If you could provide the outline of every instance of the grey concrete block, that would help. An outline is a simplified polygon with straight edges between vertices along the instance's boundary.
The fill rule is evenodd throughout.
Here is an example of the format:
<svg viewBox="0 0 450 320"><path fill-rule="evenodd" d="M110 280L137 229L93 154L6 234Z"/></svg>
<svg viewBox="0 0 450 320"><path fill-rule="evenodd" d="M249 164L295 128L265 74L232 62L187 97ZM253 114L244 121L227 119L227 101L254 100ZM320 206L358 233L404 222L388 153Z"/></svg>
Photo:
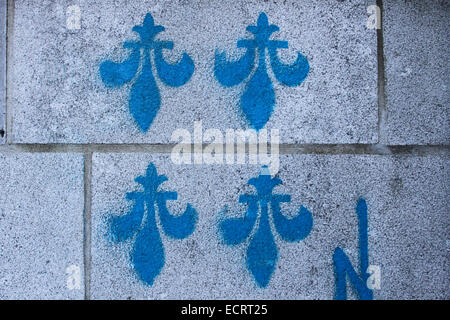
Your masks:
<svg viewBox="0 0 450 320"><path fill-rule="evenodd" d="M14 112L13 141L22 143L168 143L175 128L184 128L192 132L194 120L203 120L206 128L249 128L248 123L238 105L245 86L244 82L229 89L221 85L214 77L214 55L216 51L226 51L228 59L238 59L245 51L235 46L239 39L251 38L245 27L256 24L259 13L266 12L270 23L278 25L281 31L274 33L272 39L289 41L289 49L278 49L281 62L288 64L294 63L298 51L306 56L310 65L309 75L301 85L294 87L284 86L274 79L274 73L268 70L276 92L276 107L265 128L280 129L281 143L372 143L377 141L377 105L376 32L366 28L367 8L373 1L233 1L124 1L92 1L80 0L73 3L80 7L80 30L67 30L66 11L69 4L65 1L15 1L14 30L12 40L14 65L12 103ZM195 71L189 82L178 88L169 87L156 78L161 96L161 106L149 130L145 134L140 130L130 113L128 103L130 84L114 90L106 88L99 75L99 65L108 58L119 62L128 56L130 51L122 48L123 42L138 39L133 26L142 24L146 13L152 13L156 23L164 26L165 30L157 39L174 41L174 49L163 51L168 62L175 63L185 51L195 61Z"/></svg>
<svg viewBox="0 0 450 320"><path fill-rule="evenodd" d="M450 1L423 1L416 0L412 1L384 1L384 43L386 78L387 133L383 143L400 145L409 144L448 144L450 133L450 110L449 87L450 80L449 73L450 36L448 31L450 27Z"/></svg>
<svg viewBox="0 0 450 320"><path fill-rule="evenodd" d="M81 155L65 154L14 154L0 154L0 290L0 299L84 299L83 263L83 159ZM78 283L78 270L80 271Z"/></svg>
<svg viewBox="0 0 450 320"><path fill-rule="evenodd" d="M94 299L113 298L132 299L333 299L335 287L332 254L337 247L343 248L358 273L358 219L354 208L360 196L366 199L368 207L369 264L379 266L381 271L381 288L374 291L374 299L449 299L449 244L448 158L429 156L425 157L326 155L282 155L279 175L284 183L274 189L274 193L283 193L292 195L291 203L282 203L282 212L289 217L295 216L300 206L305 206L312 214L314 223L310 235L300 242L288 242L281 239L279 233L274 232L279 256L275 270L266 288L259 288L246 266L245 257L249 240L235 246L225 245L217 229L224 206L228 206L229 216L243 216L247 206L238 203L239 195L246 193L255 193L255 189L247 184L248 180L257 176L260 168L249 165L173 165L168 154L93 154L92 247L91 294ZM198 211L198 219L195 231L185 239L175 241L161 231L160 221L157 222L165 252L165 265L151 287L141 281L130 262L130 254L135 238L118 244L112 243L108 220L112 217L122 215L130 209L132 202L125 200L125 193L141 190L133 178L144 174L149 162L154 163L159 174L165 174L169 179L161 185L160 190L178 192L178 201L169 201L168 210L174 214L183 212L188 202ZM352 291L348 286L349 298L356 298Z"/></svg>
<svg viewBox="0 0 450 320"><path fill-rule="evenodd" d="M5 119L6 113L6 40L7 8L6 0L0 0L0 56L0 144L4 143L6 139L6 123Z"/></svg>

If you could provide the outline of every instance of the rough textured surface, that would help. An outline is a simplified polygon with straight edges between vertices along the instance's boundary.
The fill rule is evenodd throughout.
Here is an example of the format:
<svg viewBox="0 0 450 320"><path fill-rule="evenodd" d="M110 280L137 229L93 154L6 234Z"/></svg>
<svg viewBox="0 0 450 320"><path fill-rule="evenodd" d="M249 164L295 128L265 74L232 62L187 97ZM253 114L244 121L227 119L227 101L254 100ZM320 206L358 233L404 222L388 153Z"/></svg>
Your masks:
<svg viewBox="0 0 450 320"><path fill-rule="evenodd" d="M450 80L449 71L450 37L449 33L450 25L450 1L446 0L442 1L427 0L399 1L384 1L384 45L386 72L386 97L388 117L387 124L387 134L384 143L391 144L448 144L450 135L450 103L449 86Z"/></svg>
<svg viewBox="0 0 450 320"><path fill-rule="evenodd" d="M245 266L245 252L248 242L232 247L222 245L217 226L223 206L228 205L231 214L242 215L246 206L238 204L239 194L253 192L253 187L247 186L247 180L258 175L259 169L255 166L175 166L167 155L131 154L95 154L93 158L92 249L91 298L212 299L332 299L335 290L332 257L335 247L343 247L358 271L358 233L355 207L358 197L365 197L368 205L369 263L381 267L381 290L374 290L374 299L449 299L449 246L448 158L432 157L321 155L282 155L279 176L284 184L275 188L274 193L287 193L292 195L291 203L282 205L283 212L290 216L294 216L301 204L313 213L314 225L310 235L304 240L297 243L287 243L276 237L279 253L278 265L267 288L259 289ZM123 214L130 204L124 197L126 192L139 190L133 178L143 174L149 162L155 163L159 174L166 174L169 180L160 187L165 191L178 191L178 201L170 201L169 210L174 213L183 211L187 203L192 204L199 214L198 224L193 234L185 240L172 240L162 236L166 254L166 264L152 287L143 285L137 278L130 265L128 256L133 241L118 245L110 243L106 221L110 216Z"/></svg>
<svg viewBox="0 0 450 320"><path fill-rule="evenodd" d="M299 87L287 87L274 80L270 70L276 94L275 110L266 127L280 129L281 143L373 143L377 141L377 105L376 32L366 28L367 8L373 1L226 1L91 1L81 0L77 2L81 10L81 30L70 30L66 28L67 1L15 1L13 40L12 38L14 71L12 75L11 103L14 111L13 141L19 143L131 143L168 143L175 128L184 128L192 132L194 120L203 120L205 128L249 128L238 106L244 83L231 88L222 87L214 77L213 67L215 50L226 50L228 58L238 58L245 50L236 48L237 39L251 38L245 27L256 22L261 11L267 12L269 23L277 24L281 29L272 38L289 41L289 48L278 50L280 59L285 63L293 63L299 50L310 60L310 74ZM106 59L119 61L128 55L128 51L122 48L123 41L136 40L132 27L142 23L146 13L152 13L156 23L164 26L166 31L157 36L160 40L174 40L174 51L164 51L167 61L176 62L184 51L195 61L195 73L187 84L178 88L170 88L157 79L162 99L161 107L149 131L142 134L128 111L129 84L114 90L105 88L99 76L99 64Z"/></svg>
<svg viewBox="0 0 450 320"><path fill-rule="evenodd" d="M0 154L0 270L0 299L82 299L84 295L83 274L83 165L82 155L60 154ZM72 265L78 266L81 271L80 290L70 290L66 287L67 279L66 268Z"/></svg>
<svg viewBox="0 0 450 320"><path fill-rule="evenodd" d="M6 107L6 18L7 14L6 5L6 0L0 0L0 144L4 143L6 139L5 113Z"/></svg>
<svg viewBox="0 0 450 320"><path fill-rule="evenodd" d="M367 199L368 213L369 264L380 267L382 288L374 291L374 299L450 299L449 146L449 0L384 0L383 57L378 53L376 30L366 28L368 6L376 0L236 0L192 1L146 0L8 1L8 29L6 35L5 0L0 1L0 133L7 119L8 143L0 136L0 299L85 299L117 298L126 299L332 299L336 290L332 255L337 246L343 249L358 273L358 219L354 208L359 197ZM237 60L246 52L237 46L237 40L252 38L246 26L255 24L261 12L267 13L268 22L281 28L270 39L288 41L289 48L276 50L281 63L293 64L299 51L308 58L310 73L300 86L286 87L279 82L279 64L272 67L267 56L268 76L275 89L276 106L265 128L280 129L281 151L304 154L282 155L279 175L284 183L273 191L292 195L291 202L280 205L287 217L294 217L301 204L311 211L315 222L310 235L300 242L285 242L273 217L267 225L273 230L279 257L275 265L269 258L258 269L276 268L266 289L260 289L246 265L246 248L253 243L249 238L237 246L227 246L218 229L227 205L229 217L243 216L246 206L238 203L239 195L256 192L247 182L258 175L260 167L249 165L175 165L168 154L155 153L171 151L170 138L174 129L183 128L193 134L195 121L203 120L203 129L249 129L244 113L254 109L238 106L248 79L232 88L222 86L214 75L214 55L225 50L227 60ZM189 202L199 213L195 231L184 240L170 239L162 225L169 220L158 211L154 223L161 235L165 254L164 266L150 287L141 282L129 259L135 238L114 245L108 222L112 216L118 220L134 204L125 198L126 193L141 190L134 177L144 174L149 162L154 162L159 173L169 178L159 189L178 192L178 201L167 201L170 213L181 213ZM162 104L149 130L142 134L129 109L130 90L134 85L144 88L151 78L142 63L134 66L139 74L146 74L145 81L135 79L118 89L107 88L99 68L105 60L124 61L132 51L122 48L123 42L139 40L132 28L141 24L149 12L165 30L156 39L174 41L174 50L163 50L164 60L175 64L185 51L195 61L195 71L188 83L176 88L181 75L155 77ZM80 289L71 290L68 285L75 274L66 274L68 266L80 267ZM8 42L8 107L5 114L5 36ZM377 66L385 58L385 86L377 88ZM142 235L150 219L128 221ZM252 258L264 252L275 251L267 240ZM258 218L250 236L253 240L264 221ZM147 95L133 94L133 106L140 105ZM80 29L69 30L68 25L76 26L76 8L80 9ZM384 88L386 101L378 106L377 92ZM222 72L221 83L240 72ZM172 236L190 228L172 226ZM249 77L267 79L253 69ZM159 241L139 241L143 248ZM147 232L147 239L157 239L156 233ZM149 256L153 258L162 251L153 250ZM349 298L357 298L348 285ZM162 264L145 264L155 270ZM144 116L140 127L149 125ZM386 144L407 146L389 148ZM157 73L156 63L150 71Z"/></svg>

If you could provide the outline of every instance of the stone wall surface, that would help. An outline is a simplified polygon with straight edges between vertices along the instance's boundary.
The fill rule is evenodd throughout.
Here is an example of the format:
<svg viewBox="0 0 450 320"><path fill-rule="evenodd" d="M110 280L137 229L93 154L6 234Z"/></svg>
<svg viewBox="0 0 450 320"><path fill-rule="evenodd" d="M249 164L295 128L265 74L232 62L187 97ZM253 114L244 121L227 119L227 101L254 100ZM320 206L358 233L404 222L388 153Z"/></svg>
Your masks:
<svg viewBox="0 0 450 320"><path fill-rule="evenodd" d="M333 299L348 294L348 299L450 299L449 266L450 235L449 214L449 1L414 0L280 1L174 1L0 0L0 299ZM342 284L338 280L354 271L355 276Z"/></svg>

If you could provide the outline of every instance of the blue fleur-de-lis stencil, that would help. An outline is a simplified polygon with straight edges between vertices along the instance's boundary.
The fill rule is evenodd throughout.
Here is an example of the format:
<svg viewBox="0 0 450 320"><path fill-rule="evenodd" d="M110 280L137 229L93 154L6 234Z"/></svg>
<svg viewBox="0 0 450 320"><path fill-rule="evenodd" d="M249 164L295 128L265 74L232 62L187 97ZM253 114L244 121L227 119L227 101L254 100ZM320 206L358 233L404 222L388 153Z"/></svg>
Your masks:
<svg viewBox="0 0 450 320"><path fill-rule="evenodd" d="M244 194L239 196L239 202L248 204L248 208L244 217L238 218L229 218L220 222L219 228L224 240L227 245L236 245L241 243L250 236L251 238L247 251L246 262L247 268L252 274L258 286L266 288L274 271L278 260L278 251L271 228L269 220L269 204L272 214L272 222L281 239L290 242L300 241L308 236L313 226L313 220L312 215L305 207L301 206L297 216L293 218L287 218L281 213L280 202L291 202L291 196L287 194L273 194L272 192L274 187L282 183L281 179L271 177L266 166L264 166L260 175L256 178L252 178L247 182L256 188L257 194Z"/></svg>
<svg viewBox="0 0 450 320"><path fill-rule="evenodd" d="M112 216L110 222L110 229L113 239L116 243L125 241L130 239L134 239L134 243L130 258L133 266L140 279L148 285L152 285L156 277L161 271L164 265L165 261L164 249L159 230L161 228L167 236L176 239L182 239L188 237L194 230L197 218L197 213L193 207L189 204L183 214L175 216L170 214L166 205L166 200L177 200L177 192L158 191L159 186L164 182L168 180L165 175L158 175L154 164L150 163L146 171L146 175L135 178L135 181L142 185L143 191L128 192L126 198L134 202L133 208L126 215L118 216ZM156 207L158 208L159 220L161 227L158 229L156 218Z"/></svg>
<svg viewBox="0 0 450 320"><path fill-rule="evenodd" d="M256 51L258 52L258 66L251 78L246 84L245 91L241 97L240 104L242 110L248 121L253 128L257 130L263 128L269 119L273 111L276 99L274 89L271 81L267 72L266 59L266 48L268 51L272 70L276 79L283 84L287 86L297 86L301 84L307 76L309 71L309 63L305 56L298 52L297 60L292 65L286 65L280 62L277 56L277 49L284 48L288 48L288 41L269 40L273 32L279 31L279 27L275 25L269 25L267 17L265 13L261 13L258 18L256 26L250 25L245 29L254 34L254 39L242 39L237 41L237 48L246 48L246 53L237 61L231 62L227 61L225 52L215 53L215 62L214 71L216 79L223 85L229 87L236 85L248 78L251 73L255 63Z"/></svg>
<svg viewBox="0 0 450 320"><path fill-rule="evenodd" d="M161 101L159 90L152 72L151 53L153 49L154 55L154 60L157 73L162 82L173 87L178 87L188 82L194 71L194 61L184 52L182 58L177 64L170 64L165 61L162 54L162 49L173 49L174 45L172 41L162 41L154 39L157 34L165 30L164 26L155 25L152 15L148 13L145 18L142 26L135 25L132 30L138 33L141 41L135 42L126 41L123 45L124 48L128 48L132 50L130 56L122 62L118 63L109 60L102 62L99 69L101 78L106 86L116 88L121 86L133 80L138 71L143 53L143 64L141 73L134 82L131 89L129 97L129 108L132 115L142 131L145 132L149 129L160 107Z"/></svg>

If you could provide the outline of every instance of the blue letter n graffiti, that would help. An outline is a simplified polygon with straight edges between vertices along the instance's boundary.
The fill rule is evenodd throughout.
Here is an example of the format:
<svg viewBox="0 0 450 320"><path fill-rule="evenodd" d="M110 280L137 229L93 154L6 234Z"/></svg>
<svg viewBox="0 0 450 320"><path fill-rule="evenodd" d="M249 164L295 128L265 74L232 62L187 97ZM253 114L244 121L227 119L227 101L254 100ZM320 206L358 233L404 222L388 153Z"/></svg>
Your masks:
<svg viewBox="0 0 450 320"><path fill-rule="evenodd" d="M358 227L359 229L359 244L360 266L360 275L357 274L348 257L340 247L336 248L334 252L333 258L335 269L336 288L335 299L340 300L347 300L346 276L348 276L350 282L362 300L373 300L373 293L367 286L367 281L370 275L367 273L368 265L368 238L367 205L365 200L361 198L358 201L356 211L359 221Z"/></svg>

